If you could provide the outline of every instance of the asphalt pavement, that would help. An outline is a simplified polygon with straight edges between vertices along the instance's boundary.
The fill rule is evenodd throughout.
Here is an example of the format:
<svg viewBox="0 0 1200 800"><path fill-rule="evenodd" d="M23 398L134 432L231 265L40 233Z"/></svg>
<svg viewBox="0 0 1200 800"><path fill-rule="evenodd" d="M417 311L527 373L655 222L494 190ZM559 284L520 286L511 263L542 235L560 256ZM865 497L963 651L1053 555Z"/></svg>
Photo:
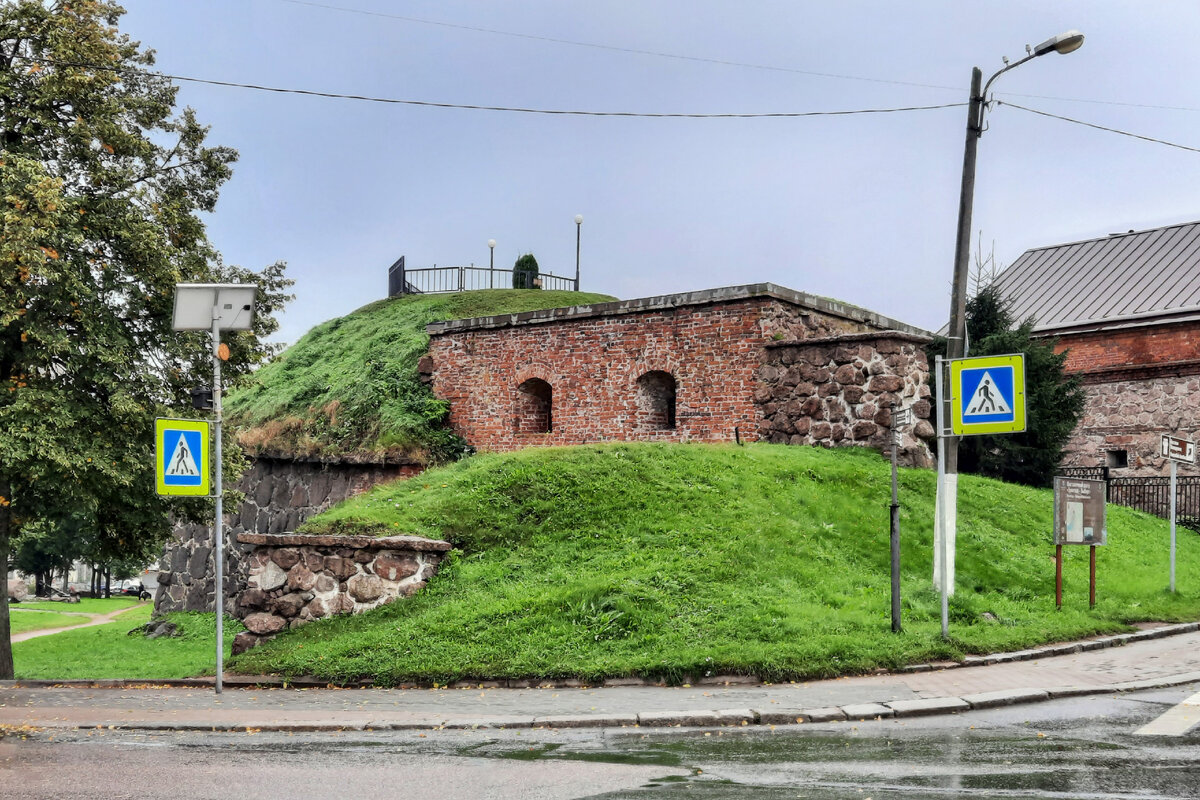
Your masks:
<svg viewBox="0 0 1200 800"><path fill-rule="evenodd" d="M0 682L0 726L9 728L73 729L86 728L156 731L276 731L670 727L769 726L938 714L958 714L1020 703L1175 686L1200 681L1200 623L1148 627L1143 631L1010 653L968 658L961 664L916 665L901 672L818 681L765 684L718 676L696 685L671 686L637 685L510 687L490 683L407 689L285 687L276 679L230 679L220 695L202 682L151 683L122 681L53 683L26 681Z"/></svg>

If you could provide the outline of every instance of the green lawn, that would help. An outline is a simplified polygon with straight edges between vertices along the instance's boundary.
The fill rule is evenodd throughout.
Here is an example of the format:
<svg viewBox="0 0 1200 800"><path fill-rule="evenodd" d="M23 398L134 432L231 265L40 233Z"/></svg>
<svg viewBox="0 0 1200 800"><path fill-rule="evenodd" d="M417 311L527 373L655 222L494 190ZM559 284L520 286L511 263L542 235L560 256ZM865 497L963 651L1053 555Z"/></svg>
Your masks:
<svg viewBox="0 0 1200 800"><path fill-rule="evenodd" d="M415 597L363 615L314 623L291 631L233 661L239 671L315 675L332 680L371 677L380 683L463 678L648 676L676 680L713 673L748 673L771 679L823 677L1126 630L1133 621L1200 619L1200 536L1180 531L1177 595L1166 593L1168 530L1163 521L1116 506L1109 509L1109 546L1099 549L1099 605L1087 609L1087 549L1066 548L1064 609L1055 611L1050 493L967 476L961 477L957 592L951 602L951 640L940 638L940 603L930 584L935 474L925 470L901 471L904 634L890 633L888 549L889 469L874 451L801 447L615 444L483 455L376 489L305 523L309 533L411 533L448 538L459 548L426 590Z"/></svg>
<svg viewBox="0 0 1200 800"><path fill-rule="evenodd" d="M37 630L69 627L90 622L87 616L32 610L22 607L12 606L10 610L10 630L12 634L17 634Z"/></svg>
<svg viewBox="0 0 1200 800"><path fill-rule="evenodd" d="M81 598L78 603L70 603L43 601L33 602L24 602L12 605L12 609L27 609L51 611L62 613L106 614L122 608L131 607L139 601L132 597L115 597L113 598Z"/></svg>
<svg viewBox="0 0 1200 800"><path fill-rule="evenodd" d="M115 621L108 624L31 639L13 645L15 674L18 679L94 679L115 678L155 680L213 674L215 667L215 614L183 613L168 615L180 628L182 636L174 638L147 639L139 633L128 633L149 620L151 611L149 605L122 613ZM228 657L232 638L243 629L237 621L227 620L225 628L225 650Z"/></svg>

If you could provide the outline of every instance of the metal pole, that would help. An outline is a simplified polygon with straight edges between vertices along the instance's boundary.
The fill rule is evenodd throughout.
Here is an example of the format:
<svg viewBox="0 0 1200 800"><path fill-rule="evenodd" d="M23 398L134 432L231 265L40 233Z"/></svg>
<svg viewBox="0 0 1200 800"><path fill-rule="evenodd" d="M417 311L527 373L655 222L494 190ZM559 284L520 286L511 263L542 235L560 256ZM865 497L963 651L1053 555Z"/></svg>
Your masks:
<svg viewBox="0 0 1200 800"><path fill-rule="evenodd" d="M1176 559L1176 539L1177 485L1176 481L1177 475L1177 463L1172 459L1170 463L1170 568L1169 590L1171 594L1175 592Z"/></svg>
<svg viewBox="0 0 1200 800"><path fill-rule="evenodd" d="M934 555L934 580L941 593L941 617L943 638L948 638L948 594L951 572L948 568L949 552L947 544L948 532L947 528L949 499L948 478L945 467L946 463L946 446L944 401L943 358L938 355L935 359L935 386L938 398L937 411L938 470L937 477Z"/></svg>
<svg viewBox="0 0 1200 800"><path fill-rule="evenodd" d="M899 432L896 428L896 415L893 410L892 419L891 465L891 488L892 494L890 526L891 574L891 628L894 633L901 633L900 576L900 537L897 471L897 455Z"/></svg>
<svg viewBox="0 0 1200 800"><path fill-rule="evenodd" d="M577 220L577 238L576 261L576 272L574 289L577 293L580 288L580 250L581 228L581 222Z"/></svg>
<svg viewBox="0 0 1200 800"><path fill-rule="evenodd" d="M1056 608L1061 610L1062 602L1062 589L1063 555L1062 544L1056 545Z"/></svg>
<svg viewBox="0 0 1200 800"><path fill-rule="evenodd" d="M494 245L489 245L489 288L494 288Z"/></svg>
<svg viewBox="0 0 1200 800"><path fill-rule="evenodd" d="M1096 545L1090 545L1089 594L1089 608L1094 609L1096 602Z"/></svg>
<svg viewBox="0 0 1200 800"><path fill-rule="evenodd" d="M215 691L218 695L222 692L223 670L224 554L222 442L221 361L218 351L220 344L220 309L214 306L212 331L213 383L213 398L215 421L214 468L215 513L213 527L215 570L216 656Z"/></svg>

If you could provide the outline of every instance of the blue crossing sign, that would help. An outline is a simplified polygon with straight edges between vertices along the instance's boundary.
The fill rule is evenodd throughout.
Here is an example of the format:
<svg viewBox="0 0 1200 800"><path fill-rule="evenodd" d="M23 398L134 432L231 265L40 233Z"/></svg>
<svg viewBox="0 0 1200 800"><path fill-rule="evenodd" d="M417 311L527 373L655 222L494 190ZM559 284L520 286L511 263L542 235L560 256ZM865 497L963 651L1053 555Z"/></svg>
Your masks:
<svg viewBox="0 0 1200 800"><path fill-rule="evenodd" d="M1026 430L1025 383L1023 354L956 359L951 364L951 432L958 436L1020 432Z"/></svg>
<svg viewBox="0 0 1200 800"><path fill-rule="evenodd" d="M206 496L210 494L209 443L209 425L208 421L166 419L158 418L155 425L155 456L156 488L157 494L172 496Z"/></svg>

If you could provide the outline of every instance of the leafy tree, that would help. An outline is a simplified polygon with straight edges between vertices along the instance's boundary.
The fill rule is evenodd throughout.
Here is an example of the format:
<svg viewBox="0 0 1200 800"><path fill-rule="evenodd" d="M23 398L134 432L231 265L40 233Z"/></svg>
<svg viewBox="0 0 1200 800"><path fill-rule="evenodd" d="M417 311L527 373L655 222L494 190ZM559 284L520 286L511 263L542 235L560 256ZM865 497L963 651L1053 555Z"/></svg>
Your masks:
<svg viewBox="0 0 1200 800"><path fill-rule="evenodd" d="M530 252L519 257L514 264L512 286L516 289L528 289L539 288L534 284L539 274L539 268L537 260Z"/></svg>
<svg viewBox="0 0 1200 800"><path fill-rule="evenodd" d="M972 436L961 439L959 449L959 471L978 474L1033 486L1049 486L1059 466L1064 448L1083 413L1085 398L1078 377L1064 374L1065 354L1054 354L1056 340L1032 337L1035 321L1031 318L1016 326L1006 302L995 283L987 283L967 304L967 325L970 357L1024 353L1025 359L1027 430L1017 434ZM946 356L946 340L940 336L927 349L931 365L935 355Z"/></svg>
<svg viewBox="0 0 1200 800"><path fill-rule="evenodd" d="M226 336L233 352L224 369L232 377L246 372L272 350L261 339L277 327L272 315L288 300L282 263L258 272L223 265L207 241L199 212L211 211L237 153L228 148L204 146L206 131L189 108L174 114L176 87L150 70L154 56L115 28L123 9L108 0L11 0L0 5L0 339L0 565L10 561L10 542L26 528L60 518L65 510L81 516L97 537L96 552L115 555L163 540L170 532L166 503L154 494L152 456L154 416L192 415L186 391L211 375L210 346L204 334L177 334L170 329L175 283L194 281L256 281L261 287L255 331ZM13 676L6 593L0 593L0 680ZM184 512L210 513L211 504L193 500ZM237 448L227 447L230 466L236 468Z"/></svg>

